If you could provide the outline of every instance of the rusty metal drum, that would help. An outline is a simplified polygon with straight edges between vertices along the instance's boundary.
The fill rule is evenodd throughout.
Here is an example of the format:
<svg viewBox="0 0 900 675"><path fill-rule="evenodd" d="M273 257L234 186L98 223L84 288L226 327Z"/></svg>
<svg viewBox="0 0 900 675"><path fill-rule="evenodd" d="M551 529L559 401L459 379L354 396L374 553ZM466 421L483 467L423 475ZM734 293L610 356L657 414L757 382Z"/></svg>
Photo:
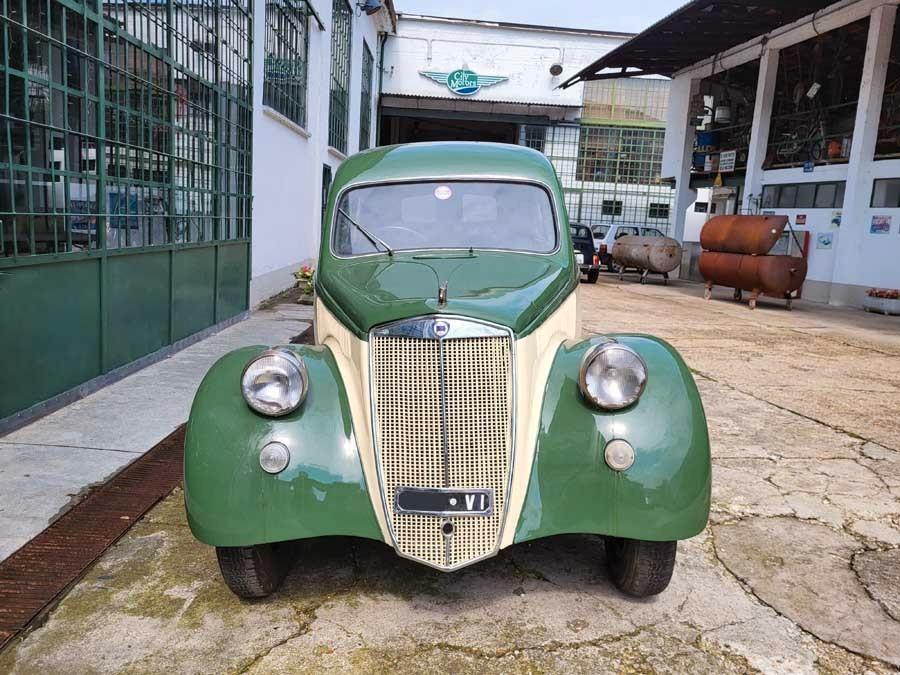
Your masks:
<svg viewBox="0 0 900 675"><path fill-rule="evenodd" d="M613 246L611 254L614 263L621 267L636 268L658 274L665 274L675 269L682 261L682 248L678 241L669 237L649 236L636 236L632 235L622 237L616 240Z"/></svg>
<svg viewBox="0 0 900 675"><path fill-rule="evenodd" d="M783 297L800 289L807 275L807 263L804 258L792 256L769 256L763 255L755 256L730 253L703 251L699 259L699 269L704 279L711 283L742 290L758 292L775 297Z"/></svg>
<svg viewBox="0 0 900 675"><path fill-rule="evenodd" d="M704 250L729 253L763 256L767 254L781 237L788 222L788 217L776 215L766 216L731 215L714 216L703 226L700 237L701 246Z"/></svg>

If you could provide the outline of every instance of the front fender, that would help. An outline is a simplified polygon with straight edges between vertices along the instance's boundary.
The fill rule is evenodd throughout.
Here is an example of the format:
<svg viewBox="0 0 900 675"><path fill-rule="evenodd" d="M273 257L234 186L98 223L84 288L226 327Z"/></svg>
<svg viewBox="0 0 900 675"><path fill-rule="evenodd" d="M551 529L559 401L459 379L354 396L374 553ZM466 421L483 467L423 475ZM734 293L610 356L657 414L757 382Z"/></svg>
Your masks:
<svg viewBox="0 0 900 675"><path fill-rule="evenodd" d="M184 474L185 505L191 530L199 540L214 546L242 546L328 535L348 535L383 540L366 487L345 389L331 351L326 347L291 345L290 349L302 357L308 369L310 384L307 398L295 412L280 418L265 417L248 408L239 388L242 369L266 347L246 347L230 353L217 362L202 381L194 400L186 432ZM287 468L277 475L268 475L259 467L259 451L269 441L279 441L287 446L292 457Z"/></svg>
<svg viewBox="0 0 900 675"><path fill-rule="evenodd" d="M700 397L690 372L675 349L660 339L636 335L608 335L638 352L647 365L648 377L645 392L635 405L618 412L601 412L588 405L581 395L577 380L583 355L603 338L597 337L560 346L547 381L534 460L529 485L514 541L518 542L563 533L593 533L635 539L662 541L685 539L700 533L707 523L710 502L711 470L707 425ZM604 450L608 440L625 438L635 449L635 463L625 472L612 471L605 463Z"/></svg>

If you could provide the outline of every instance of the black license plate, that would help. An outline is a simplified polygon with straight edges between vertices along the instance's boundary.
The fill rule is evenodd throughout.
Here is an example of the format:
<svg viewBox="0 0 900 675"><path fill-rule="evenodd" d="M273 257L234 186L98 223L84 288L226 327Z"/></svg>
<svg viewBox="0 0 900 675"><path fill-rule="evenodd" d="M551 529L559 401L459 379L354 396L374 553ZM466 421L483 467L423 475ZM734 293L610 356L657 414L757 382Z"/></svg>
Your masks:
<svg viewBox="0 0 900 675"><path fill-rule="evenodd" d="M399 487L396 492L395 507L396 513L441 516L487 516L492 514L493 508L493 489L416 488L412 487Z"/></svg>

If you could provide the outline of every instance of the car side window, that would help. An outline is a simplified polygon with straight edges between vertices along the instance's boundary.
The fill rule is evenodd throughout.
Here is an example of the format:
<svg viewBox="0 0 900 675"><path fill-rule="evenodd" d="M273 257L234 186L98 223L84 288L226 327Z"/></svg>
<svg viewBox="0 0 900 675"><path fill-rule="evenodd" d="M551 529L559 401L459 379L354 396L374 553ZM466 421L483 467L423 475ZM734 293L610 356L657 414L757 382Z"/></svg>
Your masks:
<svg viewBox="0 0 900 675"><path fill-rule="evenodd" d="M587 227L581 226L570 226L571 237L583 238L587 238L591 237L591 234Z"/></svg>
<svg viewBox="0 0 900 675"><path fill-rule="evenodd" d="M642 228L642 236L664 237L663 233L659 230L655 228Z"/></svg>
<svg viewBox="0 0 900 675"><path fill-rule="evenodd" d="M624 228L619 228L615 235L615 239L618 239L624 236L629 235L638 235L638 230L634 227L622 227Z"/></svg>

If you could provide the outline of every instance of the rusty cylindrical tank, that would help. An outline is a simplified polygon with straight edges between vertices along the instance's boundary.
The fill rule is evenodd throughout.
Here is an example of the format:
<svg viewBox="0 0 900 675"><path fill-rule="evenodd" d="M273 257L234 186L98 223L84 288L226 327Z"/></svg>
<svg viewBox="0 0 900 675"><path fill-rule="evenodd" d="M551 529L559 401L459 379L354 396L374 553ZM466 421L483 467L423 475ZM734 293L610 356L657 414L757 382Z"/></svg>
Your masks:
<svg viewBox="0 0 900 675"><path fill-rule="evenodd" d="M621 267L631 267L659 274L665 274L675 269L682 261L682 248L678 241L669 237L649 236L636 236L632 235L622 237L616 240L613 246L611 254L613 261Z"/></svg>
<svg viewBox="0 0 900 675"><path fill-rule="evenodd" d="M761 255L757 256L718 252L702 251L699 260L699 270L704 278L719 285L760 293L775 297L784 297L788 294L798 290L804 282L807 271L807 263L804 258L784 255L772 256Z"/></svg>
<svg viewBox="0 0 900 675"><path fill-rule="evenodd" d="M767 254L782 235L788 222L788 216L775 216L720 215L712 218L706 222L701 231L700 240L702 249L710 251L762 256Z"/></svg>

